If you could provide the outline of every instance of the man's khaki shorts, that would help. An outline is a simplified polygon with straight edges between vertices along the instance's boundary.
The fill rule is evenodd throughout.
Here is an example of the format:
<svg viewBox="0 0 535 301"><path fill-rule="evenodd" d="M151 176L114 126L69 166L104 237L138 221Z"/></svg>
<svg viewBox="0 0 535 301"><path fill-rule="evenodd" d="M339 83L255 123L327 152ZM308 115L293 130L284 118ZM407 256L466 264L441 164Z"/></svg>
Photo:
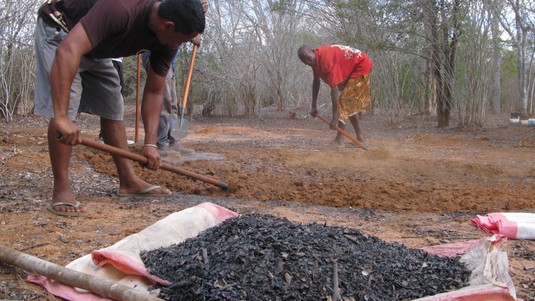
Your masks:
<svg viewBox="0 0 535 301"><path fill-rule="evenodd" d="M93 59L82 57L78 71L71 86L69 109L68 115L71 120L75 120L78 113L83 112L93 114L110 120L123 120L124 104L121 92L119 76L110 59ZM48 24L39 17L37 21L35 36L36 66L36 73L35 106L34 113L52 118L54 117L50 81L50 72L55 56L56 49L67 35L64 31Z"/></svg>

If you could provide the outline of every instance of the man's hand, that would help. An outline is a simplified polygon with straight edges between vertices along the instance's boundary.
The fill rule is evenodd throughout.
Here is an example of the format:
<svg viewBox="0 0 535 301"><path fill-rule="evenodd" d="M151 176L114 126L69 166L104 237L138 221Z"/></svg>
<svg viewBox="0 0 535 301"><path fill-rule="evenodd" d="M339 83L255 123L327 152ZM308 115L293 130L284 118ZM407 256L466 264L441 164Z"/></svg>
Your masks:
<svg viewBox="0 0 535 301"><path fill-rule="evenodd" d="M147 164L144 164L143 167L147 167L147 168L155 170L161 167L161 157L159 152L157 148L156 147L148 146L144 146L143 149L143 156L147 158L148 160Z"/></svg>
<svg viewBox="0 0 535 301"><path fill-rule="evenodd" d="M81 130L77 125L71 121L66 117L59 117L57 118L53 118L51 122L52 124L51 126L56 129L56 138L62 143L69 145L74 145L82 143Z"/></svg>
<svg viewBox="0 0 535 301"><path fill-rule="evenodd" d="M329 126L331 130L337 130L338 124L338 120L337 118L333 118L330 123Z"/></svg>
<svg viewBox="0 0 535 301"><path fill-rule="evenodd" d="M201 42L201 34L198 34L197 36L190 40L190 42L194 44L195 45L200 46Z"/></svg>

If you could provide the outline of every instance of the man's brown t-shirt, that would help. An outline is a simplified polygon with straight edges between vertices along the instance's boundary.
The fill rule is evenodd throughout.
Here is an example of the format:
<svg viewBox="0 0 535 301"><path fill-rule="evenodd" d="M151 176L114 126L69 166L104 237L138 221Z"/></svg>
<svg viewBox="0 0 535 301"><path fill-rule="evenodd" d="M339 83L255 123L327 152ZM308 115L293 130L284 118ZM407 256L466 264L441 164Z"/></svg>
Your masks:
<svg viewBox="0 0 535 301"><path fill-rule="evenodd" d="M142 50L151 50L151 67L160 75L165 75L169 69L179 47L160 44L155 35L149 28L149 17L152 7L159 0L60 0L50 4L43 4L39 10L39 15L49 24L57 26L48 14L54 11L62 12L69 30L80 22L86 33L93 48L86 56L93 58L103 58L124 57L136 54Z"/></svg>

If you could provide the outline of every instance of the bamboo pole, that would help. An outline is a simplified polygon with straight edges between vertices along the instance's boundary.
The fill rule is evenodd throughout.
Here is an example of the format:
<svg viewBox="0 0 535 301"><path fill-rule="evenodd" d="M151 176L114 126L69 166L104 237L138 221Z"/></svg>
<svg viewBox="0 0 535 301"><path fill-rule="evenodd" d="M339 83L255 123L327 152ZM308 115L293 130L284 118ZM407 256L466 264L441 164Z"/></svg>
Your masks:
<svg viewBox="0 0 535 301"><path fill-rule="evenodd" d="M76 271L15 250L4 246L0 245L0 262L24 269L29 272L38 274L60 282L67 285L87 290L103 297L121 301L163 301L165 300L149 295L149 292L136 289L88 274Z"/></svg>
<svg viewBox="0 0 535 301"><path fill-rule="evenodd" d="M191 58L186 81L185 88L183 93L183 97L181 105L180 122L179 129L182 129L182 127L184 116L185 111L187 103L190 86L194 65L196 55L198 46L194 44Z"/></svg>

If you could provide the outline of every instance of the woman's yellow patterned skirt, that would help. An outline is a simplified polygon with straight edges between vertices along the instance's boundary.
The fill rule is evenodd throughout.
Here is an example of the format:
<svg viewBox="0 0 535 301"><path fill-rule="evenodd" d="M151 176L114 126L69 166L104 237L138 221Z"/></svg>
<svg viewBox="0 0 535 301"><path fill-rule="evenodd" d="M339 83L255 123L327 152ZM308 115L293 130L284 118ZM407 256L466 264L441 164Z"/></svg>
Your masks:
<svg viewBox="0 0 535 301"><path fill-rule="evenodd" d="M346 123L350 116L362 111L369 107L371 103L370 74L364 76L360 76L356 78L350 78L345 88L342 92L339 97L339 117L340 121Z"/></svg>

